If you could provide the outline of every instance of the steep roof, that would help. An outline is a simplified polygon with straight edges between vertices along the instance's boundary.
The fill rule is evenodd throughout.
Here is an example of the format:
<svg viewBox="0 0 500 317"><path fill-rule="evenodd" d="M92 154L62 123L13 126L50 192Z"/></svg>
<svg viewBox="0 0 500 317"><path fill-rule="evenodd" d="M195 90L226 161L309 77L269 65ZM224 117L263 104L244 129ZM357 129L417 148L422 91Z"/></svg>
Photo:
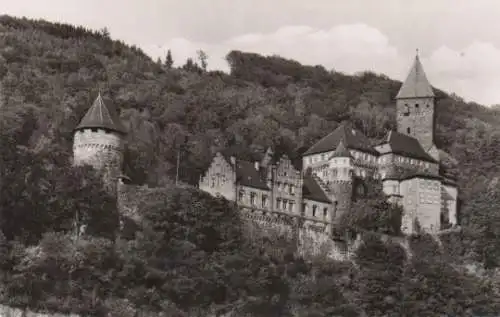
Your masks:
<svg viewBox="0 0 500 317"><path fill-rule="evenodd" d="M418 56L417 55L408 75L406 79L403 83L395 99L415 98L426 97L434 97L433 90L427 78L422 65Z"/></svg>
<svg viewBox="0 0 500 317"><path fill-rule="evenodd" d="M362 133L358 130L353 128L352 125L346 123L342 123L339 127L329 134L320 140L306 151L303 155L305 156L319 153L328 152L336 149L341 140L348 149L354 149L373 154L378 156L378 152L372 147L368 138Z"/></svg>
<svg viewBox="0 0 500 317"><path fill-rule="evenodd" d="M455 167L459 164L457 160L448 153L443 150L440 149L438 150L440 163L449 168L451 168Z"/></svg>
<svg viewBox="0 0 500 317"><path fill-rule="evenodd" d="M122 124L117 114L114 109L105 105L103 101L100 92L92 105L83 118L80 123L75 129L76 130L87 128L100 128L109 130L125 134L126 130Z"/></svg>
<svg viewBox="0 0 500 317"><path fill-rule="evenodd" d="M422 147L418 140L408 135L395 131L389 131L385 140L378 145L389 144L391 151L389 152L403 156L421 160L433 163L437 163L435 159L430 156Z"/></svg>
<svg viewBox="0 0 500 317"><path fill-rule="evenodd" d="M237 180L241 185L259 189L270 190L266 183L263 179L260 170L257 170L253 162L246 161L240 160L236 160L236 174Z"/></svg>
<svg viewBox="0 0 500 317"><path fill-rule="evenodd" d="M303 198L308 199L320 202L331 203L331 201L327 196L313 177L311 173L307 173L304 175L303 188Z"/></svg>
<svg viewBox="0 0 500 317"><path fill-rule="evenodd" d="M336 157L343 157L352 158L352 156L348 149L345 146L343 141L341 140L338 145L335 151L334 151L330 157L330 159Z"/></svg>

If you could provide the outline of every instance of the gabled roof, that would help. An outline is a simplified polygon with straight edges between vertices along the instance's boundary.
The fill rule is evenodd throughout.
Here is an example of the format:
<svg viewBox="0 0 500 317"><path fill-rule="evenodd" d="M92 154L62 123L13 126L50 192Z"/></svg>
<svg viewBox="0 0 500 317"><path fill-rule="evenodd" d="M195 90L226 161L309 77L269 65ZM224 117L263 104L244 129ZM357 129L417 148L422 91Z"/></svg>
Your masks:
<svg viewBox="0 0 500 317"><path fill-rule="evenodd" d="M341 140L344 144L348 149L355 149L360 151L378 155L378 152L372 147L368 138L362 133L358 130L353 128L352 125L346 123L342 123L339 127L329 134L320 140L306 151L303 155L305 156L319 153L328 152L336 149Z"/></svg>
<svg viewBox="0 0 500 317"><path fill-rule="evenodd" d="M266 182L263 178L261 172L255 168L255 164L252 162L240 160L236 160L236 174L237 182L241 185L259 189L270 190Z"/></svg>
<svg viewBox="0 0 500 317"><path fill-rule="evenodd" d="M391 149L389 153L397 154L403 156L421 160L433 163L437 163L437 161L428 154L422 147L418 140L408 135L395 131L389 131L385 140L380 143L379 145L389 144Z"/></svg>
<svg viewBox="0 0 500 317"><path fill-rule="evenodd" d="M87 112L83 118L80 123L75 129L76 130L87 128L100 128L109 130L125 134L126 130L122 124L117 114L114 109L109 107L105 105L103 101L100 92L93 104Z"/></svg>
<svg viewBox="0 0 500 317"><path fill-rule="evenodd" d="M343 141L341 140L336 149L332 154L329 159L336 157L352 158L352 156L348 149L345 146Z"/></svg>
<svg viewBox="0 0 500 317"><path fill-rule="evenodd" d="M320 186L313 177L311 173L305 173L304 177L303 186L303 198L326 203L331 203L331 201L327 196Z"/></svg>
<svg viewBox="0 0 500 317"><path fill-rule="evenodd" d="M435 97L433 90L427 78L422 65L417 55L408 75L406 79L403 83L395 99L415 98L426 97Z"/></svg>

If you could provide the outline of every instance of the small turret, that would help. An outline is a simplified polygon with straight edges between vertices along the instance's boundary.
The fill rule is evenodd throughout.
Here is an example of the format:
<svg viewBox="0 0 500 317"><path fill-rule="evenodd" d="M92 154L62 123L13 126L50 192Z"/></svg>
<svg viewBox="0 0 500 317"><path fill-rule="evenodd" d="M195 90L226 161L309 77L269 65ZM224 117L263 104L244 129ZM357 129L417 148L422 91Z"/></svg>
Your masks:
<svg viewBox="0 0 500 317"><path fill-rule="evenodd" d="M342 141L340 141L336 149L332 154L329 159L329 173L330 177L329 178L331 182L336 181L352 181L353 158L348 149L347 149Z"/></svg>
<svg viewBox="0 0 500 317"><path fill-rule="evenodd" d="M351 206L353 187L353 157L342 141L340 141L336 149L329 158L329 180L330 192L332 196L331 200L337 202L337 219L344 213L350 210Z"/></svg>

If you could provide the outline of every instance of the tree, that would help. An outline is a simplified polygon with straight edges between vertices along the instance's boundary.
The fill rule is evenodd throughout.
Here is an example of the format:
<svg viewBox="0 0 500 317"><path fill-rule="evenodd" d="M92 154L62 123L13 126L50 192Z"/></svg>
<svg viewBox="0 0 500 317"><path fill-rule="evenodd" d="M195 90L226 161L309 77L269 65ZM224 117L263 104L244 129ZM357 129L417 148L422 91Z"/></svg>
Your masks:
<svg viewBox="0 0 500 317"><path fill-rule="evenodd" d="M167 54L165 60L165 66L168 68L166 69L171 69L173 65L174 62L173 61L171 50L169 49L167 52Z"/></svg>
<svg viewBox="0 0 500 317"><path fill-rule="evenodd" d="M105 38L110 38L110 33L107 27L103 27L105 28L103 28L98 32Z"/></svg>
<svg viewBox="0 0 500 317"><path fill-rule="evenodd" d="M202 50L198 50L197 53L197 57L200 64L202 70L205 71L207 70L207 63L208 55Z"/></svg>

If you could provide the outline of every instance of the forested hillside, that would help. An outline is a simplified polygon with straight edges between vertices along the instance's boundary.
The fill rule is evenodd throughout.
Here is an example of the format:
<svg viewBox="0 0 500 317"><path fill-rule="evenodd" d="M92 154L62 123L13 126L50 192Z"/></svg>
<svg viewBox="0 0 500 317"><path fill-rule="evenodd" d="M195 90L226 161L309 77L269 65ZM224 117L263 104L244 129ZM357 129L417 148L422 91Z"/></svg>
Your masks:
<svg viewBox="0 0 500 317"><path fill-rule="evenodd" d="M232 73L206 72L201 62L187 61L183 68L172 68L170 63L154 61L139 49L111 39L105 30L95 32L79 27L1 16L0 21L0 203L2 303L39 310L89 312L98 317L112 311L119 316L133 316L134 309L151 312L165 311L168 316L206 316L207 312L232 312L239 316L363 316L421 316L486 314L500 311L498 300L498 279L491 274L500 264L500 191L497 184L500 173L500 113L437 90L438 146L452 154L459 162L463 231L444 240L445 253L440 253L428 236L413 237L414 258L407 259L401 247L367 236L364 246L357 252L357 266L318 259L310 263L292 255L283 241L283 254L270 253L264 240L257 247L244 240L236 213L231 204L191 189L169 188L167 197L143 203L145 223L136 236L115 238L117 230L115 200L102 191L99 180L88 167L74 168L70 166L72 131L100 90L106 103L115 106L129 129L126 171L133 181L153 186L168 184L175 172L176 151L181 150L180 179L195 184L217 150L236 146L244 156L269 146L296 155L348 119L375 141L383 136L386 129L394 127L394 101L400 82L368 72L352 76L327 70L320 66L306 66L283 58L233 51L226 56ZM485 276L471 275L462 269L464 263L480 263L486 270ZM75 223L88 226L88 234L75 241L70 238Z"/></svg>

